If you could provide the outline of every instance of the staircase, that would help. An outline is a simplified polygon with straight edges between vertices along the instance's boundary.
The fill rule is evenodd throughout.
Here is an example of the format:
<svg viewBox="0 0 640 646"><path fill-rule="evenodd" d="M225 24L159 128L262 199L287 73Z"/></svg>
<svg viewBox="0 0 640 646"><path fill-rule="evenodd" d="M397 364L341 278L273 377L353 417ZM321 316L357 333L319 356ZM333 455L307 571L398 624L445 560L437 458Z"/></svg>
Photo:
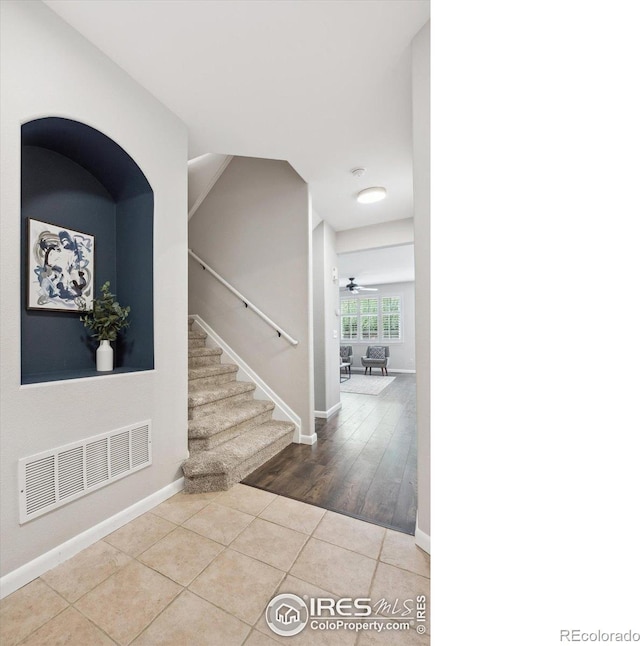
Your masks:
<svg viewBox="0 0 640 646"><path fill-rule="evenodd" d="M244 478L292 442L295 427L292 422L272 420L273 402L254 399L255 383L236 381L238 366L234 364L221 363L222 349L206 345L207 334L199 329L194 329L189 319L189 354L188 443L190 456L182 465L185 478L185 492L192 493L226 490Z"/></svg>

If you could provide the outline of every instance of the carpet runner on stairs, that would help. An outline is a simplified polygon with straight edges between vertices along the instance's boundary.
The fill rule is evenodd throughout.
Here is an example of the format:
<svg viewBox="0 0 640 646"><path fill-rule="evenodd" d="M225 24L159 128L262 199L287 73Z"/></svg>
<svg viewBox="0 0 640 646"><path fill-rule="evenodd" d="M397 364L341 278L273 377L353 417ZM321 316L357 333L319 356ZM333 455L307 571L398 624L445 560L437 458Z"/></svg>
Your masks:
<svg viewBox="0 0 640 646"><path fill-rule="evenodd" d="M237 483L274 456L292 442L295 427L293 423L273 420L274 402L254 399L255 384L236 380L238 368L235 364L221 363L222 349L206 346L207 334L198 328L194 329L189 319L189 366L188 427L190 456L182 465L185 478L185 492L190 493L225 490Z"/></svg>

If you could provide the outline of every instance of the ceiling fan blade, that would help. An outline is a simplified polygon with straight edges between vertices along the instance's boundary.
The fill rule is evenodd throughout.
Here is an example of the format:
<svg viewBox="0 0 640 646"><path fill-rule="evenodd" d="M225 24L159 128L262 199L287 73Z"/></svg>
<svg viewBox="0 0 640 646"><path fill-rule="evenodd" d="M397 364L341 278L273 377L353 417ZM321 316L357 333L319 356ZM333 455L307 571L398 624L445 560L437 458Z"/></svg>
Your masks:
<svg viewBox="0 0 640 646"><path fill-rule="evenodd" d="M359 287L359 290L364 291L378 291L378 288L371 288L363 287Z"/></svg>

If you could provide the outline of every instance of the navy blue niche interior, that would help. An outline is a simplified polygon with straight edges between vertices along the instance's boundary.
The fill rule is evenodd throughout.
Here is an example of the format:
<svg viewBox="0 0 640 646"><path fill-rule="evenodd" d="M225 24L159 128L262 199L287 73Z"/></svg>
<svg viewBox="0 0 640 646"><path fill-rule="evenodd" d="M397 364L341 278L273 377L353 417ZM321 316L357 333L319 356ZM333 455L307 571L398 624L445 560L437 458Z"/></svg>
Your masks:
<svg viewBox="0 0 640 646"><path fill-rule="evenodd" d="M95 356L97 341L91 338L76 313L27 310L27 220L32 218L95 236L95 290L98 295L100 288L107 279L120 304L131 306L130 327L121 332L115 344L115 373L154 369L153 274L153 192L144 174L128 153L106 135L82 123L62 118L48 117L28 122L22 126L21 195L21 254L23 270L21 274L21 376L23 384L110 374L96 371Z"/></svg>

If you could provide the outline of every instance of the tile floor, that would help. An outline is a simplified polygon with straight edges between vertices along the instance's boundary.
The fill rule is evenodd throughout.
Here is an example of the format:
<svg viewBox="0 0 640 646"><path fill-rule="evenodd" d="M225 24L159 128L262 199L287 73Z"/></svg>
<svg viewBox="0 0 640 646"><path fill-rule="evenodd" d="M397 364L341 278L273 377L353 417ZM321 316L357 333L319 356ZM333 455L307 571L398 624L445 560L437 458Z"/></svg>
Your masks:
<svg viewBox="0 0 640 646"><path fill-rule="evenodd" d="M240 484L225 492L189 495L181 492L2 600L0 604L0 645L63 645L208 646L274 646L278 643L359 646L380 644L429 645L429 634L420 635L414 630L392 632L311 630L309 625L295 637L278 637L265 622L264 611L271 598L280 593L327 597L356 596L403 601L424 593L429 599L430 559L414 545L413 537Z"/></svg>

